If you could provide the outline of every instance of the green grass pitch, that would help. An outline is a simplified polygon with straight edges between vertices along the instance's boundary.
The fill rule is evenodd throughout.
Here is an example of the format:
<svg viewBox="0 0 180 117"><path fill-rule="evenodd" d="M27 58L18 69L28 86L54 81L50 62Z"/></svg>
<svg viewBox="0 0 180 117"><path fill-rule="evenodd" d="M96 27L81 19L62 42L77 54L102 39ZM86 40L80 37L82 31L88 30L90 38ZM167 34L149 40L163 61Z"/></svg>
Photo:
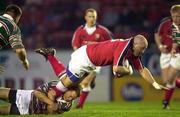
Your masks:
<svg viewBox="0 0 180 117"><path fill-rule="evenodd" d="M171 104L171 108L168 110L163 110L162 107L161 102L119 102L101 103L87 103L84 108L84 109L81 110L73 109L72 110L61 115L21 115L21 117L180 117L180 101L173 101ZM19 116L11 115L1 115L1 117L17 117Z"/></svg>

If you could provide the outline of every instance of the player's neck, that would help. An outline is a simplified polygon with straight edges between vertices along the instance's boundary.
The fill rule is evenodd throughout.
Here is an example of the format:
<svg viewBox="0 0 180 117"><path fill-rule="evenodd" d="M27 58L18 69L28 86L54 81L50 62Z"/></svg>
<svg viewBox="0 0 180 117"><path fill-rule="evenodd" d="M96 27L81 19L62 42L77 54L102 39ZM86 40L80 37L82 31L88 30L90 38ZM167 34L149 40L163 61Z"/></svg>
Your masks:
<svg viewBox="0 0 180 117"><path fill-rule="evenodd" d="M89 28L91 28L95 26L95 24L90 24L86 23L86 26Z"/></svg>

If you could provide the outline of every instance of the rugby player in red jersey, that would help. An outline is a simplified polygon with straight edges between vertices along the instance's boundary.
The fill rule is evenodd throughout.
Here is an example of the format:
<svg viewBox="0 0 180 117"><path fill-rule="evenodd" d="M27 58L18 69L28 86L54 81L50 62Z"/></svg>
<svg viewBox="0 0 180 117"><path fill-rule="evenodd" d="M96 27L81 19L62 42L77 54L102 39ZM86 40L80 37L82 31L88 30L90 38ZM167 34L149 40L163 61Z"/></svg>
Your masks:
<svg viewBox="0 0 180 117"><path fill-rule="evenodd" d="M138 35L128 39L121 39L111 40L83 46L78 49L72 53L70 62L69 63L68 67L65 72L67 72L66 73L58 83L55 88L53 88L54 92L52 92L54 96L50 97L53 101L55 96L63 95L62 94L63 92L67 90L68 87L78 83L82 81L88 74L90 72L96 69L96 66L100 66L113 65L113 72L115 76L120 77L118 76L128 75L132 73L132 69L131 65L139 72L142 77L154 86L154 88L159 89L167 89L167 88L163 86L158 84L154 79L152 75L148 69L142 65L141 60L141 56L144 52L146 49L148 45L148 43L146 39L143 35ZM44 54L48 60L58 61L57 60L53 55L54 54L47 54L49 55ZM62 63L61 65L63 66L60 71L65 70L65 68ZM125 61L129 61L129 66L128 64L124 65ZM43 54L43 49L40 49L42 52ZM58 69L56 70L59 70L59 66Z"/></svg>
<svg viewBox="0 0 180 117"><path fill-rule="evenodd" d="M171 18L167 18L163 20L158 29L157 33L155 33L155 36L156 42L161 52L160 60L160 64L162 71L162 75L163 81L170 90L166 90L165 95L163 102L163 107L164 109L168 109L169 107L169 103L172 97L175 87L180 87L180 80L178 79L179 75L177 74L179 70L178 61L179 61L178 56L178 50L179 52L178 48L176 53L175 53L177 57L173 57L172 53L171 53L173 50L173 43L177 44L178 45L177 41L179 37L178 30L179 30L178 28L180 25L180 6L176 5L173 5L171 9Z"/></svg>
<svg viewBox="0 0 180 117"><path fill-rule="evenodd" d="M107 40L111 40L112 38L112 33L105 27L97 23L97 12L95 9L89 8L90 9L86 9L84 18L86 23L85 24L78 27L75 31L73 35L72 44L73 49L75 50L84 45L87 45L95 43L102 42ZM82 109L86 99L89 94L89 93L95 86L95 82L96 74L100 72L101 67L97 67L95 71L90 72L88 76L85 78L84 79L80 84L82 88L82 90L79 101L76 107L76 108L80 108Z"/></svg>

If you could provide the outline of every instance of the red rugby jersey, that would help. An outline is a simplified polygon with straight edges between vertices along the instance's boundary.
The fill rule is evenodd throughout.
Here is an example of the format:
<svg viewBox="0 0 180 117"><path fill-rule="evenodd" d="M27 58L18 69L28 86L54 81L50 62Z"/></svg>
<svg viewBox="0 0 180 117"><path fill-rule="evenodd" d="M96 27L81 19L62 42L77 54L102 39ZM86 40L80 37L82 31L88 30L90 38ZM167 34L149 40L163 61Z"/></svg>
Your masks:
<svg viewBox="0 0 180 117"><path fill-rule="evenodd" d="M92 34L88 34L84 27L84 25L81 25L81 26L77 28L73 36L72 43L72 47L76 48L74 47L78 48L84 45L89 45L87 44L93 43L100 42L112 39L112 34L108 29L101 25L96 25L96 29Z"/></svg>
<svg viewBox="0 0 180 117"><path fill-rule="evenodd" d="M87 50L86 48L87 54L91 62L96 66L116 65L122 66L125 59L129 59L128 60L133 67L137 70L139 70L143 68L143 66L139 56L137 57L134 56L132 50L133 38L129 38L131 39L121 39L111 40L94 44L88 45L87 46Z"/></svg>
<svg viewBox="0 0 180 117"><path fill-rule="evenodd" d="M167 46L168 52L170 52L172 48L172 19L170 18L164 18L161 22L157 30L157 32L162 38L162 44Z"/></svg>

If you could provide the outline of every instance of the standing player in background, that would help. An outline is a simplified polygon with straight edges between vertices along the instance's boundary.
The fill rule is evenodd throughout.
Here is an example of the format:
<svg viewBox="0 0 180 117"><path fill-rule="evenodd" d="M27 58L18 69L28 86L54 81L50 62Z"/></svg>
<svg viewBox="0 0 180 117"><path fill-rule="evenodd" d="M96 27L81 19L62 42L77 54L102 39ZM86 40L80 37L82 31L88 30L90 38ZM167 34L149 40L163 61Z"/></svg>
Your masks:
<svg viewBox="0 0 180 117"><path fill-rule="evenodd" d="M108 29L101 25L97 24L97 13L95 9L90 8L85 11L85 17L84 17L86 22L85 24L80 26L75 30L72 41L72 46L74 50L75 50L84 45L88 45L94 43L100 42L112 39L112 34ZM79 101L76 107L77 108L83 108L83 106L88 95L92 88L94 88L95 84L95 82L96 74L100 72L100 67L97 67L95 71L93 71L82 81L80 85L82 86L82 90Z"/></svg>
<svg viewBox="0 0 180 117"><path fill-rule="evenodd" d="M72 41L72 46L74 50L75 50L84 45L86 45L90 44L104 41L112 39L112 35L110 31L108 29L101 25L97 24L97 13L95 9L90 9L92 8L85 10L85 18L86 24L79 26L74 33ZM81 83L80 85L81 85L83 89L82 90L79 101L76 107L79 108L83 108L83 106L88 95L92 88L94 88L95 84L95 82L96 74L100 72L100 67L96 67L98 68L96 70L91 72Z"/></svg>
<svg viewBox="0 0 180 117"><path fill-rule="evenodd" d="M174 78L177 78L178 74L174 75L175 74L171 72L175 71L173 69L175 64L175 69L176 67L175 63L172 62L174 58L172 56L172 46L173 40L178 40L175 38L177 38L176 36L172 36L172 35L176 29L175 26L176 25L178 26L180 23L180 14L178 6L173 6L171 9L171 18L167 18L163 20L158 29L157 33L155 33L156 44L158 45L160 52L161 50L160 63L162 71L162 75L163 81L170 90L166 90L165 94L165 98L163 101L163 107L164 109L169 108L169 102L171 98L174 91L175 86L178 87L180 87L180 80ZM179 16L179 20L178 18Z"/></svg>
<svg viewBox="0 0 180 117"><path fill-rule="evenodd" d="M26 70L29 68L29 63L27 59L26 51L22 43L21 36L21 32L18 26L17 25L22 14L22 10L16 5L8 5L3 15L1 16L0 17L0 49L6 48L10 46L12 47L12 48L15 52L23 65ZM2 68L1 70L3 71Z"/></svg>

